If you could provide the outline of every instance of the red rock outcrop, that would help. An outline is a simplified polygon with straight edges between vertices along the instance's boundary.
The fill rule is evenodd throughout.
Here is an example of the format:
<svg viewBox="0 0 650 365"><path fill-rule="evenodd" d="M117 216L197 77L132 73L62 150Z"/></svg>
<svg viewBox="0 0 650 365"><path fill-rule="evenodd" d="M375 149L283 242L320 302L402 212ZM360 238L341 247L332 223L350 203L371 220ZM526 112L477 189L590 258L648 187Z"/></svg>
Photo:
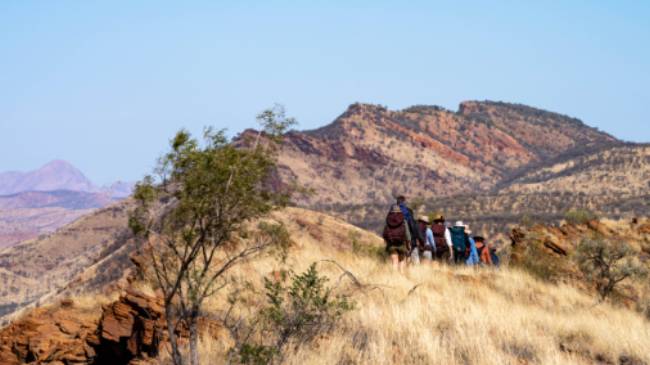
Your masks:
<svg viewBox="0 0 650 365"><path fill-rule="evenodd" d="M0 332L0 365L34 364L125 364L157 355L159 346L163 339L164 318L161 300L133 290L128 290L117 301L105 306L100 310L90 310L76 307L72 300L63 301L59 306L35 309Z"/></svg>

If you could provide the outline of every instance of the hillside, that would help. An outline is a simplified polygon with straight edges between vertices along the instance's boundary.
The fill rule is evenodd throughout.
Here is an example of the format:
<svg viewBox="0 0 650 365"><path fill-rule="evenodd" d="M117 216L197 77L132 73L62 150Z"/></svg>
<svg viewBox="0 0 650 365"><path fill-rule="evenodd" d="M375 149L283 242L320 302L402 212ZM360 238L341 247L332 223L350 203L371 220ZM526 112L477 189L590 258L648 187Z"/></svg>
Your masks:
<svg viewBox="0 0 650 365"><path fill-rule="evenodd" d="M98 208L104 207L120 199L130 196L133 184L119 181L102 188L97 187L76 168L66 161L55 160L33 171L23 172L8 172L0 173L0 248L5 247L52 232L61 227L66 225Z"/></svg>
<svg viewBox="0 0 650 365"><path fill-rule="evenodd" d="M549 161L525 166L502 180L489 191L465 193L449 197L432 198L424 194L421 207L423 212L442 212L451 220L461 219L474 225L476 231L486 234L505 236L512 226L525 220L548 223L559 223L568 211L574 209L585 209L604 217L631 219L636 216L646 216L650 214L650 148L646 145L629 145L602 147L581 152L574 151L557 157ZM364 204L345 204L317 205L317 209L339 215L359 226L376 231L380 230L387 210L387 203L368 203Z"/></svg>
<svg viewBox="0 0 650 365"><path fill-rule="evenodd" d="M22 192L4 196L0 196L0 248L5 247L52 232L61 227L66 225L98 208L106 206L117 200L103 193L93 193L87 192L58 190L60 191L34 191Z"/></svg>
<svg viewBox="0 0 650 365"><path fill-rule="evenodd" d="M281 178L286 181L294 180L317 193L303 199L300 203L308 207L336 204L360 204L392 201L395 194L400 193L413 197L440 197L490 190L503 180L529 164L544 162L568 152L620 144L614 137L587 126L578 119L515 104L488 102L465 102L454 112L433 106L417 106L398 111L392 111L379 106L363 104L354 104L333 122L325 127L310 131L288 133L279 156ZM242 137L255 132L247 130Z"/></svg>
<svg viewBox="0 0 650 365"><path fill-rule="evenodd" d="M399 275L377 260L375 248L381 248L381 240L373 234L362 231L335 218L297 208L289 208L274 215L273 219L285 224L294 243L285 264L296 272L303 272L311 262L318 262L319 271L328 276L336 292L351 295L356 305L332 331L303 346L288 348L283 364L335 364L339 363L406 364L438 363L443 364L648 364L650 360L647 350L650 322L632 310L607 304L595 305L595 298L586 292L564 284L550 284L539 281L517 269L479 270L441 266L422 266L409 269L405 275ZM21 354L54 361L75 359L82 364L93 359L101 363L102 349L111 333L103 331L93 336L101 318L131 313L130 305L150 305L131 290L125 294L119 285L101 290L107 295L94 296L93 291L83 287L83 280L68 285L56 296L43 300L41 308L26 312L0 333L0 358L11 364ZM224 294L207 303L200 347L203 364L222 364L231 340L215 321L227 309L227 299ZM233 278L245 278L251 291L245 300L246 308L240 312L245 315L261 308L266 300L261 291L263 277L272 276L279 264L273 257L267 256L240 266L233 272ZM125 337L117 337L113 349L125 349L127 339L135 337L126 319L116 327ZM144 283L132 282L131 287L153 296L154 291ZM343 273L340 267L322 260L333 260L352 274L359 284ZM86 268L86 273L103 271L95 265ZM32 246L36 250L49 245L42 243ZM156 360L148 360L148 364L163 363ZM117 300L116 291L124 295Z"/></svg>
<svg viewBox="0 0 650 365"><path fill-rule="evenodd" d="M0 292L0 318L24 305L36 302L48 295L56 293L70 283L75 277L94 264L102 262L108 258L120 257L116 266L99 272L93 279L98 287L123 275L125 267L129 264L120 248L128 243L123 234L127 228L127 218L128 202L122 202L112 206L98 210L53 233L0 250L0 280L2 284Z"/></svg>

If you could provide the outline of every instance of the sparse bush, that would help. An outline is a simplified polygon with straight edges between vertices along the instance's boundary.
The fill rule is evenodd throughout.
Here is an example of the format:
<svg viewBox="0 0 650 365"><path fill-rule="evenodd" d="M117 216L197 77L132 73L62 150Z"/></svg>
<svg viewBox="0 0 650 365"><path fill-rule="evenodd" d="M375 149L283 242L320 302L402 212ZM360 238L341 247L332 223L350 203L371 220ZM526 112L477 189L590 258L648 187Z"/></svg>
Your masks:
<svg viewBox="0 0 650 365"><path fill-rule="evenodd" d="M343 315L354 307L347 295L334 295L331 288L326 287L327 277L320 276L314 263L304 273L296 275L292 273L290 286L285 286L286 272L280 280L265 279L265 288L268 305L260 311L259 320L261 329L258 343L245 342L234 350L238 354L237 359L241 364L258 364L281 363L284 349L291 344L297 346L310 342L318 336L329 332Z"/></svg>
<svg viewBox="0 0 650 365"><path fill-rule="evenodd" d="M614 291L618 284L628 279L632 280L642 278L648 275L648 271L638 259L634 250L627 244L623 242L613 242L602 239L586 239L581 242L578 247L575 256L576 261L580 269L587 279L595 285L601 300L605 300Z"/></svg>
<svg viewBox="0 0 650 365"><path fill-rule="evenodd" d="M566 212L564 217L566 221L572 224L578 225L582 225L594 220L598 219L598 216L594 213L586 209L573 209Z"/></svg>

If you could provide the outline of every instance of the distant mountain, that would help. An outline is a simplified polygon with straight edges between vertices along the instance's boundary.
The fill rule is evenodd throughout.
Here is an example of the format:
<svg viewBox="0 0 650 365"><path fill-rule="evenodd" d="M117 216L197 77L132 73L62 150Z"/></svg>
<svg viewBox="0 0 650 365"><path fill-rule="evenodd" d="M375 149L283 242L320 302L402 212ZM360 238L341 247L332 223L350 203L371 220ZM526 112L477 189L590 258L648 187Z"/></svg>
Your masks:
<svg viewBox="0 0 650 365"><path fill-rule="evenodd" d="M50 191L61 190L91 192L96 190L95 186L90 180L85 177L83 173L66 161L56 160L46 164L37 170L26 172L14 172L0 173L0 195L8 195L28 191Z"/></svg>
<svg viewBox="0 0 650 365"><path fill-rule="evenodd" d="M55 160L34 171L24 172L10 172L0 173L0 247L7 246L54 231L58 228L71 222L95 209L104 207L117 200L127 198L131 193L133 184L126 182L117 182L106 187L98 188L76 168L66 161Z"/></svg>

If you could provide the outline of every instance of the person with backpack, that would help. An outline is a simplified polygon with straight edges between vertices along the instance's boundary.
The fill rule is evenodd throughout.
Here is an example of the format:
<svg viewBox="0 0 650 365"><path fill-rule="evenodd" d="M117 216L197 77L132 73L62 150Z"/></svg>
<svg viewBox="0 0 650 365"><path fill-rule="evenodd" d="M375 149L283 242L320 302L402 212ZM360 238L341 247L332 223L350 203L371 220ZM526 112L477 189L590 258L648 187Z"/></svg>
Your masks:
<svg viewBox="0 0 650 365"><path fill-rule="evenodd" d="M433 223L430 228L432 232L434 242L436 259L442 262L447 261L453 261L454 254L453 251L453 245L450 232L445 223L445 217L441 214L436 214L433 219Z"/></svg>
<svg viewBox="0 0 650 365"><path fill-rule="evenodd" d="M433 234L429 225L429 219L427 215L423 215L418 218L418 229L420 238L424 237L424 240L418 240L418 250L421 254L423 259L427 261L432 262L434 254L436 249L434 241Z"/></svg>
<svg viewBox="0 0 650 365"><path fill-rule="evenodd" d="M485 238L481 236L475 236L474 239L479 258L482 265L498 267L500 262L498 255L496 253L496 249L486 242Z"/></svg>
<svg viewBox="0 0 650 365"><path fill-rule="evenodd" d="M478 264L478 256L473 238L468 233L470 228L461 221L457 221L450 229L451 238L453 246L454 263L459 264L464 263L471 266Z"/></svg>
<svg viewBox="0 0 650 365"><path fill-rule="evenodd" d="M397 197L397 204L402 212L405 219L410 236L410 250L409 254L412 262L419 265L419 251L417 248L417 242L423 240L418 231L413 212L407 205L405 196L401 195Z"/></svg>
<svg viewBox="0 0 650 365"><path fill-rule="evenodd" d="M486 242L484 237L480 236L474 236L473 238L475 242L480 264L484 266L493 266L492 259L490 253L490 246Z"/></svg>
<svg viewBox="0 0 650 365"><path fill-rule="evenodd" d="M386 222L383 232L383 237L386 244L386 250L390 257L394 270L402 272L404 267L406 258L410 251L411 240L411 236L409 231L407 222L401 208L397 205L393 205L386 218Z"/></svg>

